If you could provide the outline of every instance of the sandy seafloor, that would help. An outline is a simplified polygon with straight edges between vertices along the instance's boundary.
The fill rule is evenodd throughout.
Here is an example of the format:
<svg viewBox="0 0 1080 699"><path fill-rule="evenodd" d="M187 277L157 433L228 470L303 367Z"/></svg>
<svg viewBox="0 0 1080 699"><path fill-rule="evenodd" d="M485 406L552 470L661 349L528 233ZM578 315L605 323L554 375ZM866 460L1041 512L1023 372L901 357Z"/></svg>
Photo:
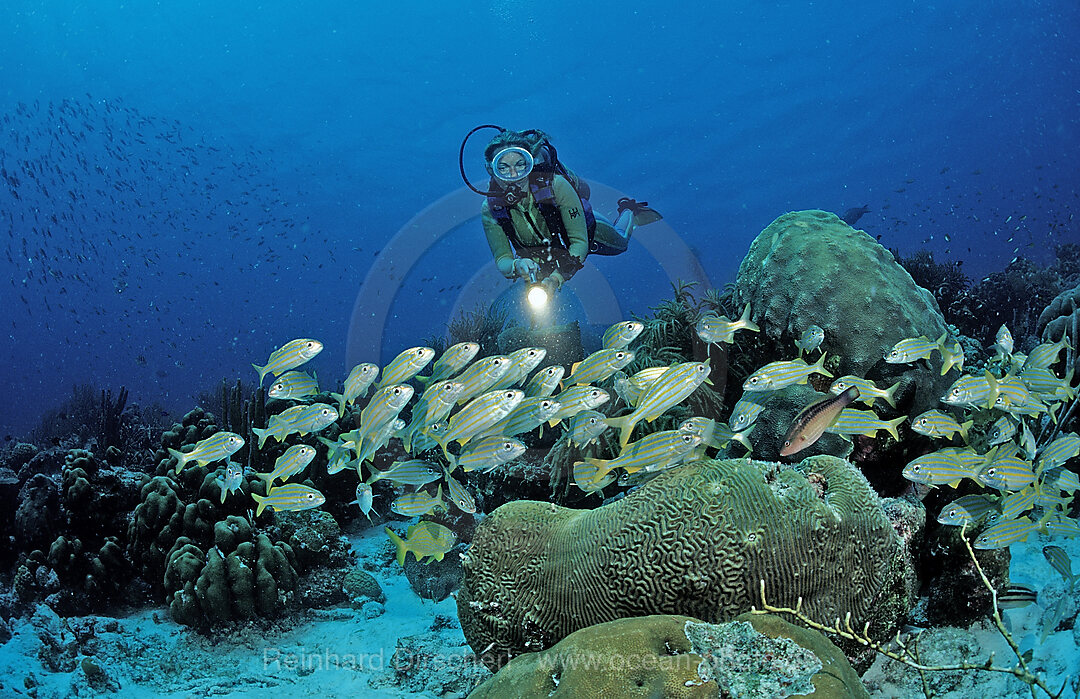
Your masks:
<svg viewBox="0 0 1080 699"><path fill-rule="evenodd" d="M73 672L51 672L38 656L50 652L40 637L71 638L65 623L45 607L12 625L13 638L0 647L0 697L28 696L25 679L31 677L40 699L80 696L178 697L461 697L488 672L471 664L461 671L469 652L456 618L456 605L452 598L436 603L420 599L410 588L401 568L388 560L392 552L380 526L349 537L360 564L375 574L386 596L384 614L375 602L358 609L345 607L309 612L302 620L275 632L248 628L211 639L172 622L165 608L144 610L118 619L115 631L101 631L112 618L96 617L96 657L114 683L112 689L93 687L77 661ZM1044 674L1055 691L1070 676L1064 697L1077 696L1077 678L1080 673L1080 629L1053 631L1040 643L1041 625L1065 595L1064 619L1076 617L1080 588L1067 595L1064 579L1047 564L1041 548L1049 542L1066 548L1080 571L1080 542L1034 536L1028 542L1012 545L1011 580L1039 589L1039 605L1005 612L1006 621L1023 650L1034 648L1033 667ZM994 651L996 664L1010 666L1016 660L990 621L965 628L933 628L922 633L919 647L925 662L943 664L960 660L982 663ZM1031 697L1028 687L1011 676L987 672L927 673L935 696L952 698ZM923 697L919 673L880 658L862 677L873 697ZM400 638L423 636L424 647L434 654L424 667L397 672L390 664Z"/></svg>

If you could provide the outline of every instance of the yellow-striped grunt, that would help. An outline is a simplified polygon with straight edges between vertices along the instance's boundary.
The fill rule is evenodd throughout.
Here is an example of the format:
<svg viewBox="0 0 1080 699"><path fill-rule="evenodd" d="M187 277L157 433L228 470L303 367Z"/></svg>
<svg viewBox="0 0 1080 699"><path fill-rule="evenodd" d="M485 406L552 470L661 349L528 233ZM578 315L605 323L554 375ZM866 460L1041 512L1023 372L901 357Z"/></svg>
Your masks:
<svg viewBox="0 0 1080 699"><path fill-rule="evenodd" d="M432 366L432 372L430 376L420 376L414 377L423 384L427 384L451 378L467 366L476 356L480 350L480 344L473 342L461 342L447 348Z"/></svg>
<svg viewBox="0 0 1080 699"><path fill-rule="evenodd" d="M609 460L587 458L582 461L597 468L590 480L594 485L616 468L622 468L628 473L634 473L641 470L656 471L667 468L678 463L696 447L701 443L701 436L679 430L668 430L655 432L645 436L639 440L624 447L617 458Z"/></svg>
<svg viewBox="0 0 1080 699"><path fill-rule="evenodd" d="M423 521L408 527L404 540L388 527L383 528L396 548L396 561L403 566L408 553L412 552L417 561L429 563L433 560L441 561L456 543L456 537L451 530L444 526L430 521Z"/></svg>
<svg viewBox="0 0 1080 699"><path fill-rule="evenodd" d="M547 397L553 394L558 387L565 373L565 368L560 365L554 365L545 368L535 374L526 384L524 391L527 398L536 397Z"/></svg>
<svg viewBox="0 0 1080 699"><path fill-rule="evenodd" d="M450 497L450 501L463 512L472 514L477 511L475 500L463 485L449 473L449 471L444 470L444 478L447 485L447 490Z"/></svg>
<svg viewBox="0 0 1080 699"><path fill-rule="evenodd" d="M369 484L382 480L387 480L403 485L421 486L438 480L441 475L440 468L422 459L410 459L412 460L394 462L385 471L370 466L371 476L365 481Z"/></svg>
<svg viewBox="0 0 1080 699"><path fill-rule="evenodd" d="M977 524L991 514L999 514L997 499L986 495L966 495L958 498L944 507L939 514L937 520L940 524L959 526L966 524Z"/></svg>
<svg viewBox="0 0 1080 699"><path fill-rule="evenodd" d="M900 385L899 381L893 384L890 388L885 390L878 388L873 381L852 375L847 375L835 380L829 388L830 393L838 394L852 386L857 387L860 396L855 400L871 407L875 400L880 398L894 408L896 407L895 395Z"/></svg>
<svg viewBox="0 0 1080 699"><path fill-rule="evenodd" d="M372 363L362 363L354 366L348 375L344 383L344 392L340 394L330 394L339 400L338 409L340 415L344 415L345 408L353 403L357 398L365 396L379 374L379 367Z"/></svg>
<svg viewBox="0 0 1080 699"><path fill-rule="evenodd" d="M632 321L624 321L614 324L606 330L602 338L602 348L607 349L624 349L634 340L639 336L644 327L642 322L630 320Z"/></svg>
<svg viewBox="0 0 1080 699"><path fill-rule="evenodd" d="M294 369L307 362L321 352L323 348L323 344L317 340L305 338L301 338L290 341L270 354L267 364L260 366L252 363L253 368L257 371L261 385L266 374L270 373L277 376L289 370Z"/></svg>
<svg viewBox="0 0 1080 699"><path fill-rule="evenodd" d="M561 404L552 398L540 396L526 397L507 415L501 420L477 435L483 437L496 435L510 437L534 430L545 422L552 419L561 409Z"/></svg>
<svg viewBox="0 0 1080 699"><path fill-rule="evenodd" d="M512 363L507 355L493 355L479 360L468 367L454 379L462 384L463 390L457 401L459 405L463 405L477 396L487 391L512 368Z"/></svg>
<svg viewBox="0 0 1080 699"><path fill-rule="evenodd" d="M284 441L287 436L294 433L298 433L303 436L313 432L318 432L337 420L339 416L336 409L332 406L321 403L316 403L309 405L300 405L294 406L276 415L271 416L265 429L253 428L252 432L259 437L259 450L263 447L266 440L272 436L278 441Z"/></svg>
<svg viewBox="0 0 1080 699"><path fill-rule="evenodd" d="M924 336L912 338L906 338L896 343L890 351L883 356L886 363L894 364L911 363L921 359L929 359L935 350L939 351L948 334L943 334L936 342Z"/></svg>
<svg viewBox="0 0 1080 699"><path fill-rule="evenodd" d="M522 383L525 379L539 364L546 357L547 349L542 347L526 347L511 352L507 356L510 361L511 366L507 373L492 385L488 391L513 387Z"/></svg>
<svg viewBox="0 0 1080 699"><path fill-rule="evenodd" d="M525 452L526 448L522 442L502 435L494 435L478 439L470 442L467 449L455 461L451 460L451 472L460 466L464 472L475 470L490 471L519 457Z"/></svg>
<svg viewBox="0 0 1080 699"><path fill-rule="evenodd" d="M899 441L897 426L906 420L906 416L900 416L892 420L881 420L873 410L860 410L846 407L824 431L846 437L856 435L876 437L877 432L884 430L890 434L894 440Z"/></svg>
<svg viewBox="0 0 1080 699"><path fill-rule="evenodd" d="M268 490L276 479L284 481L301 471L309 465L317 453L315 448L306 444L298 444L288 448L282 455L277 458L271 473L255 473L257 477L263 480Z"/></svg>
<svg viewBox="0 0 1080 699"><path fill-rule="evenodd" d="M794 384L803 384L807 383L809 375L816 373L832 378L833 374L824 368L827 353L823 353L817 362L811 365L801 359L790 361L778 361L770 363L759 369L746 379L743 385L744 391L767 391L778 390Z"/></svg>
<svg viewBox="0 0 1080 699"><path fill-rule="evenodd" d="M563 386L589 384L602 381L608 378L634 360L634 353L623 349L601 349L588 356L585 360L574 365L571 369L571 374L563 380Z"/></svg>
<svg viewBox="0 0 1080 699"><path fill-rule="evenodd" d="M1078 576L1073 573L1071 567L1071 559L1069 555L1062 547L1054 545L1048 545L1043 547L1043 552L1044 556L1053 568L1062 576L1064 580L1070 587L1074 587L1077 580Z"/></svg>
<svg viewBox="0 0 1080 699"><path fill-rule="evenodd" d="M636 426L642 419L652 422L668 410L682 401L708 379L710 371L709 362L688 362L670 366L649 388L640 399L636 408L627 416L616 418L609 418L608 422L613 428L621 429L620 446L625 449Z"/></svg>
<svg viewBox="0 0 1080 699"><path fill-rule="evenodd" d="M523 391L516 389L503 389L489 392L475 398L449 418L447 431L439 437L439 443L449 460L448 444L455 440L462 446L470 439L486 430L510 413L523 399Z"/></svg>
<svg viewBox="0 0 1080 699"><path fill-rule="evenodd" d="M982 531L976 539L973 546L977 549L995 549L1007 547L1013 543L1025 540L1030 533L1036 528L1037 524L1028 517L1023 517L1013 520L999 520Z"/></svg>
<svg viewBox="0 0 1080 699"><path fill-rule="evenodd" d="M287 483L270 489L266 496L252 495L257 504L256 516L260 516L265 508L269 507L275 510L299 511L318 507L325 502L325 498L321 492L309 486L295 483Z"/></svg>
<svg viewBox="0 0 1080 699"><path fill-rule="evenodd" d="M448 510L442 495L442 485L440 484L434 497L422 490L400 496L392 502L390 508L392 512L408 517L419 516L429 513L438 508Z"/></svg>
<svg viewBox="0 0 1080 699"><path fill-rule="evenodd" d="M728 424L734 432L741 432L755 423L758 415L763 411L770 394L759 392L745 392L734 407L731 415L728 420Z"/></svg>
<svg viewBox="0 0 1080 699"><path fill-rule="evenodd" d="M949 438L958 433L967 442L967 432L974 422L970 420L962 424L951 416L936 409L930 409L912 419L912 429L917 433L934 438Z"/></svg>
<svg viewBox="0 0 1080 699"><path fill-rule="evenodd" d="M570 425L570 441L579 448L583 448L596 441L603 432L609 427L606 416L596 411L587 410L579 413L571 418Z"/></svg>
<svg viewBox="0 0 1080 699"><path fill-rule="evenodd" d="M998 445L985 456L986 464L976 473L976 479L983 485L994 489L1010 491L1018 490L1033 483L1036 479L1036 475L1030 463L1019 458L1012 454L1012 450L1001 451L1003 447Z"/></svg>
<svg viewBox="0 0 1080 699"><path fill-rule="evenodd" d="M824 330L819 326L812 324L800 335L799 339L795 341L795 345L799 352L800 357L805 353L810 353L817 349L822 343L825 337Z"/></svg>
<svg viewBox="0 0 1080 699"><path fill-rule="evenodd" d="M742 315L735 321L731 321L725 316L708 315L700 319L696 326L696 331L699 338L707 344L720 343L732 343L735 331L746 330L756 332L760 331L759 327L750 320L751 314L749 302L744 308Z"/></svg>
<svg viewBox="0 0 1080 699"><path fill-rule="evenodd" d="M215 461L226 459L244 446L245 440L238 434L226 431L219 431L196 443L191 451L185 453L175 449L169 448L168 453L177 460L174 472L179 473L189 462L194 462L199 466L205 466Z"/></svg>
<svg viewBox="0 0 1080 699"><path fill-rule="evenodd" d="M387 366L382 370L380 381L374 385L377 389L398 384L403 384L413 378L431 362L435 353L433 349L428 347L413 347L402 352Z"/></svg>
<svg viewBox="0 0 1080 699"><path fill-rule="evenodd" d="M559 411L548 420L548 424L553 427L563 420L572 417L581 411L594 409L608 401L610 397L607 391L590 385L572 385L553 398L560 406Z"/></svg>
<svg viewBox="0 0 1080 699"><path fill-rule="evenodd" d="M939 349L943 362L940 374L942 376L946 375L952 368L956 368L961 371L965 360L965 356L962 347L958 341L954 339L950 341L942 344Z"/></svg>
<svg viewBox="0 0 1080 699"><path fill-rule="evenodd" d="M297 371L289 371L276 378L267 392L267 397L275 399L297 399L319 393L318 383L311 375Z"/></svg>
<svg viewBox="0 0 1080 699"><path fill-rule="evenodd" d="M964 375L955 381L940 400L945 403L959 407L969 407L992 408L997 397L998 388L996 378L986 371L982 377Z"/></svg>

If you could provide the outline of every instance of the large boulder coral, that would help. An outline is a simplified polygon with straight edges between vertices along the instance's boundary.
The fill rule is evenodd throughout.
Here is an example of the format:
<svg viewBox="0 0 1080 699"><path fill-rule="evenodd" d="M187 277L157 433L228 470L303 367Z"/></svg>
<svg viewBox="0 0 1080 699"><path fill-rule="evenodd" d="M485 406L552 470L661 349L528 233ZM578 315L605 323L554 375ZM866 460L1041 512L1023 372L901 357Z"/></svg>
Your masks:
<svg viewBox="0 0 1080 699"><path fill-rule="evenodd" d="M850 464L832 456L816 456L793 466L747 460L700 461L663 472L627 497L592 511L567 509L543 502L521 501L500 506L481 523L463 562L463 578L457 601L463 631L470 645L499 664L507 657L548 648L577 629L623 617L656 614L683 614L711 622L727 621L760 603L759 585L764 579L770 603L794 606L801 597L804 611L816 620L831 621L850 612L859 625L868 621L875 636L885 639L910 607L914 583L910 558L867 480Z"/></svg>
<svg viewBox="0 0 1080 699"><path fill-rule="evenodd" d="M612 621L576 631L547 651L518 656L469 695L471 699L522 699L554 697L630 697L639 696L690 697L813 696L819 699L868 696L850 664L839 649L817 631L798 627L772 615L743 615L736 621L714 625L683 616L654 615Z"/></svg>
<svg viewBox="0 0 1080 699"><path fill-rule="evenodd" d="M832 213L812 210L787 213L775 219L753 242L738 272L735 294L736 305L751 304L753 319L765 335L775 341L782 354L775 359L790 359L795 355L794 343L809 326L816 325L826 331L821 349L837 359L828 366L841 373L873 378L885 387L902 378L901 407L914 414L936 406L939 398L957 374L955 370L941 378L941 360L936 352L929 367L916 364L888 365L882 358L899 340L922 335L934 340L946 332L946 324L932 295L918 286L887 250L865 232L852 228Z"/></svg>

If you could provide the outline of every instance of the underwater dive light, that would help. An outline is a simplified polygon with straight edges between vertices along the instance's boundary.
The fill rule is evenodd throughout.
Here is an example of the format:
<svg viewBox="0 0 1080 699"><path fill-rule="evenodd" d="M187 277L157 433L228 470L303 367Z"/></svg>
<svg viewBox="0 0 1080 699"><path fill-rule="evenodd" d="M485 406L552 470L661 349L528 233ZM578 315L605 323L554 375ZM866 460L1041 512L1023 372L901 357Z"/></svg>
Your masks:
<svg viewBox="0 0 1080 699"><path fill-rule="evenodd" d="M549 294L546 288L541 284L533 282L528 286L527 299L530 306L535 312L546 308L549 301Z"/></svg>

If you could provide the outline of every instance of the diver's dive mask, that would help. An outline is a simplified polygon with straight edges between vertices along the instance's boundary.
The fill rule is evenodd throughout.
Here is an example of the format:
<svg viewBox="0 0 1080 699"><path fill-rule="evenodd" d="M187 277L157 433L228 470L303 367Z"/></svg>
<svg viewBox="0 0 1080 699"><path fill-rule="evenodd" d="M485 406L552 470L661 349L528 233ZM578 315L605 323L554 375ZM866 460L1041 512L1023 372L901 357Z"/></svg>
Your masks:
<svg viewBox="0 0 1080 699"><path fill-rule="evenodd" d="M532 172L535 162L531 153L524 148L513 146L504 149L495 154L490 163L492 173L495 178L504 183L515 183L524 180Z"/></svg>

